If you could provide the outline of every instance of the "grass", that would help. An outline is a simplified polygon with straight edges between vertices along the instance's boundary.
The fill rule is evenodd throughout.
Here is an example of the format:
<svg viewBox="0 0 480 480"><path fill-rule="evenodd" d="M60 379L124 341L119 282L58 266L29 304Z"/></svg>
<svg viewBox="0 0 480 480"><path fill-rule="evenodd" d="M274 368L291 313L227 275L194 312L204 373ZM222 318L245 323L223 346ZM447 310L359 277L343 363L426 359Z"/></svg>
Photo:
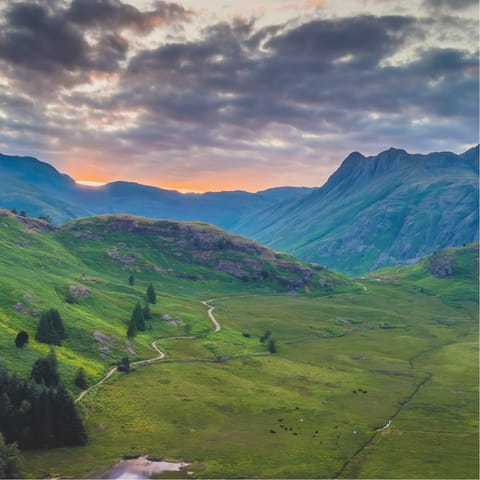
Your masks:
<svg viewBox="0 0 480 480"><path fill-rule="evenodd" d="M83 225L100 238L79 242L72 233L29 232L9 216L0 220L0 241L5 253L0 260L3 287L0 291L0 345L4 364L26 377L34 360L48 351L48 347L33 340L23 351L15 348L13 340L19 328L26 328L33 337L36 318L11 308L17 301L29 308L59 307L70 338L56 350L61 372L73 394L78 392L71 382L79 365L85 367L90 383L98 380L115 360L126 354L126 322L137 299L142 299L148 282L154 282L159 302L152 307L152 329L138 335L132 343L137 359L155 356L149 342L162 337L158 345L166 354L165 360L125 375L117 374L82 402L90 443L85 447L25 452L26 473L30 476L99 476L123 456L148 454L155 458L193 462L189 468L197 478L331 478L339 475L348 478L478 478L478 304L474 300L475 283L471 248L452 252L457 259L454 277L442 280L432 277L422 265L379 272L357 284L343 280L321 296L315 291L308 295L286 295L268 279L262 285L226 277L223 273L178 259L167 248L158 250L134 235L104 232L99 223ZM174 269L181 277L141 267L134 270L106 256L107 248L119 244L125 256L134 252L143 262ZM65 291L71 283L91 287L92 294L72 305L65 302ZM223 329L212 334L212 324L199 300L214 298L215 314ZM271 329L279 351L272 356L258 338ZM97 330L113 340L103 345L92 335ZM185 334L187 324L195 339L167 339ZM396 415L389 429L379 432L374 430ZM137 279L134 288L127 285L131 270ZM431 379L400 409L427 377ZM111 347L104 359L99 347Z"/></svg>

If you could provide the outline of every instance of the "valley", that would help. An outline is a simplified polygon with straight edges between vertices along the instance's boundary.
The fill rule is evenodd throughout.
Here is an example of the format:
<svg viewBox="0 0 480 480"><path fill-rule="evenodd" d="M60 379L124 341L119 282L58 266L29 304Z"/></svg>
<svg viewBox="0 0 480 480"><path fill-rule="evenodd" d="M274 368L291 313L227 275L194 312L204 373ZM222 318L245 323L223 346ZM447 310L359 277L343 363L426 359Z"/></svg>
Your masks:
<svg viewBox="0 0 480 480"><path fill-rule="evenodd" d="M186 469L198 478L252 477L275 478L380 478L391 477L440 478L474 478L478 470L478 244L442 251L413 266L393 267L353 280L318 265L305 264L204 224L183 224L122 216L91 217L54 228L39 220L18 218L3 210L0 227L2 285L0 304L2 363L25 378L33 361L48 352L48 346L32 338L38 321L35 311L50 307L60 309L68 339L55 348L60 372L84 416L89 440L86 446L24 452L26 473L34 477L100 477L121 459L140 456L190 464ZM150 282L158 294L145 330L128 340L125 329L136 301L141 301ZM73 380L79 365L84 367L90 387L112 372L107 380L83 396ZM15 348L14 337L21 327L30 333L30 343L23 349ZM134 370L126 374L111 369L127 354ZM186 472L161 473L162 478L185 478ZM274 338L275 353L270 352L264 336Z"/></svg>

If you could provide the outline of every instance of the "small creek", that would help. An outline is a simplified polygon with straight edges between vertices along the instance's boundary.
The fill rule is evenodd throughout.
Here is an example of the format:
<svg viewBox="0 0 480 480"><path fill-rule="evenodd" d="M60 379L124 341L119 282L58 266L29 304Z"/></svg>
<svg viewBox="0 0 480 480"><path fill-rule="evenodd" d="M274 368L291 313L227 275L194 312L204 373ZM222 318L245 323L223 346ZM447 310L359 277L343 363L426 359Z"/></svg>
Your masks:
<svg viewBox="0 0 480 480"><path fill-rule="evenodd" d="M104 478L113 479L149 480L153 474L157 474L169 471L179 471L183 467L190 465L189 463L179 463L160 461L151 461L145 456L132 459L120 460L112 469L108 471Z"/></svg>

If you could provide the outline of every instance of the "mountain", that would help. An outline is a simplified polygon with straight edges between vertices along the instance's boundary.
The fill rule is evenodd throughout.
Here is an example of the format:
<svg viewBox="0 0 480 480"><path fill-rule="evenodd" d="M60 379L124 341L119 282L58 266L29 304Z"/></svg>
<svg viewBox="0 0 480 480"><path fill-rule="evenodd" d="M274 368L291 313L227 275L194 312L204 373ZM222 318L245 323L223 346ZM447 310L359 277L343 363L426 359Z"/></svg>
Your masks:
<svg viewBox="0 0 480 480"><path fill-rule="evenodd" d="M183 194L177 191L164 189L123 181L113 182L97 188L87 187L76 184L69 176L58 172L54 167L31 157L5 156L0 154L0 206L10 209L25 210L30 216L48 215L56 223L61 223L70 219L98 214L124 213L155 218L169 218L178 220L203 221L225 228L231 227L242 214L257 211L282 200L309 193L313 189L302 187L279 187L255 193L240 191L210 192L202 194L189 193Z"/></svg>
<svg viewBox="0 0 480 480"><path fill-rule="evenodd" d="M323 187L299 198L288 199L242 219L231 230L254 239L277 250L287 251L306 261L318 262L345 273L357 274L398 263L412 263L440 248L470 243L478 239L478 172L479 146L459 155L448 152L434 153L423 155L392 148L376 156L366 157L357 152L350 154Z"/></svg>

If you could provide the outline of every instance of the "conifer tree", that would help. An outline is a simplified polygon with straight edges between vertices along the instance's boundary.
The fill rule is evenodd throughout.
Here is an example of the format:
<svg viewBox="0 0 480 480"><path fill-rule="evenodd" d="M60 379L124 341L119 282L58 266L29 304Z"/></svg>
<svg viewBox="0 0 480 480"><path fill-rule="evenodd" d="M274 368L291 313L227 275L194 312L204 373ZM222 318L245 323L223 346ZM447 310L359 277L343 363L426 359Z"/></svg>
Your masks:
<svg viewBox="0 0 480 480"><path fill-rule="evenodd" d="M84 390L87 388L88 384L87 385L87 380L85 372L85 371L82 366L81 368L79 368L75 376L74 381L75 385L81 389Z"/></svg>
<svg viewBox="0 0 480 480"><path fill-rule="evenodd" d="M130 321L127 328L127 337L131 339L132 338L136 336L137 330L136 324L134 320L130 320Z"/></svg>
<svg viewBox="0 0 480 480"><path fill-rule="evenodd" d="M150 304L146 303L143 309L143 315L145 320L151 320L152 318L152 316L149 305Z"/></svg>
<svg viewBox="0 0 480 480"><path fill-rule="evenodd" d="M134 322L135 325L138 331L145 331L145 325L143 311L139 301L137 302L132 313L131 321Z"/></svg>
<svg viewBox="0 0 480 480"><path fill-rule="evenodd" d="M50 309L49 311L51 322L52 328L54 329L61 340L66 338L64 326L63 322L57 309Z"/></svg>
<svg viewBox="0 0 480 480"><path fill-rule="evenodd" d="M50 387L56 386L59 382L59 376L57 368L57 362L55 353L53 349L51 349L47 357L41 358L36 360L32 368L31 377L35 382L39 384L43 383L45 386Z"/></svg>
<svg viewBox="0 0 480 480"><path fill-rule="evenodd" d="M276 345L274 338L270 336L269 338L268 347L269 352L273 354L277 352Z"/></svg>
<svg viewBox="0 0 480 480"><path fill-rule="evenodd" d="M147 288L146 294L146 298L147 302L152 304L156 304L156 294L152 283L151 282Z"/></svg>
<svg viewBox="0 0 480 480"><path fill-rule="evenodd" d="M84 445L87 441L87 435L79 414L76 408L73 400L66 390L63 384L60 384L56 390L53 397L53 401L55 416L55 427L56 441L61 445L65 445L69 446L76 445Z"/></svg>
<svg viewBox="0 0 480 480"><path fill-rule="evenodd" d="M58 310L54 309L49 309L41 314L35 337L36 340L44 343L57 345L61 345L61 340L66 338L64 326Z"/></svg>
<svg viewBox="0 0 480 480"><path fill-rule="evenodd" d="M133 275L134 274L130 274L128 281L130 286L134 286L135 280L135 279Z"/></svg>

